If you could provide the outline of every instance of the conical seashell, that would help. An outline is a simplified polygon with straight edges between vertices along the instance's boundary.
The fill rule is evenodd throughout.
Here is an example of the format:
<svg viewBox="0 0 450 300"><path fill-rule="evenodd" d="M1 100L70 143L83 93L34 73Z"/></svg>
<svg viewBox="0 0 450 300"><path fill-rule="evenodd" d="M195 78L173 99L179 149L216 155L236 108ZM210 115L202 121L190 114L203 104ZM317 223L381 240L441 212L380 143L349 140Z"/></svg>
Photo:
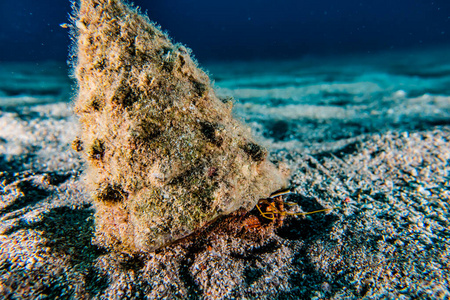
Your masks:
<svg viewBox="0 0 450 300"><path fill-rule="evenodd" d="M248 129L233 118L231 113L232 103L218 99L207 76L190 56L190 50L179 44L173 44L167 36L145 16L118 0L80 0L75 13L75 29L76 47L75 76L78 83L75 111L78 115L81 126L80 140L76 142L76 148L82 148L88 163L86 178L96 204L96 234L98 242L125 251L152 251L192 233L219 216L228 214L241 208L251 210L258 200L285 185L285 179L267 159L267 151L253 141Z"/></svg>

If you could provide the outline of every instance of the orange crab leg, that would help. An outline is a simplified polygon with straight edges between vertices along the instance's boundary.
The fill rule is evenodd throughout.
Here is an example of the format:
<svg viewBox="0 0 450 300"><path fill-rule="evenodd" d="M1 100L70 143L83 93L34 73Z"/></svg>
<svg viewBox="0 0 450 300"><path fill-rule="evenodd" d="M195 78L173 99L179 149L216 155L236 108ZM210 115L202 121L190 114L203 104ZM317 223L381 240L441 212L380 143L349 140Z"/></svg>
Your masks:
<svg viewBox="0 0 450 300"><path fill-rule="evenodd" d="M263 217L270 220L274 220L275 219L274 214L275 213L262 212L262 211L258 204L256 206L259 211ZM268 216L269 214L270 216L270 217Z"/></svg>

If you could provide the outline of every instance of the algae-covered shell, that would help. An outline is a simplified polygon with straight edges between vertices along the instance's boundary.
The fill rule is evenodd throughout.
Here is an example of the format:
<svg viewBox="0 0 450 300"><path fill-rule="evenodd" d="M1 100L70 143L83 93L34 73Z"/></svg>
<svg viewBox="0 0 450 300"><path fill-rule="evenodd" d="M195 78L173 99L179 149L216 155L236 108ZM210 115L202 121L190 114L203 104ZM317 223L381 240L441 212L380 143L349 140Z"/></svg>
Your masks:
<svg viewBox="0 0 450 300"><path fill-rule="evenodd" d="M254 207L258 199L285 185L285 179L267 159L267 151L253 140L249 130L232 117L230 102L225 103L218 99L206 74L190 56L190 51L182 45L172 43L169 38L145 16L118 0L81 0L75 12L76 31L76 61L74 71L78 86L75 109L80 121L80 140L76 143L88 162L86 178L96 205L96 234L98 242L125 251L152 251L191 233L218 217L242 208L249 210Z"/></svg>

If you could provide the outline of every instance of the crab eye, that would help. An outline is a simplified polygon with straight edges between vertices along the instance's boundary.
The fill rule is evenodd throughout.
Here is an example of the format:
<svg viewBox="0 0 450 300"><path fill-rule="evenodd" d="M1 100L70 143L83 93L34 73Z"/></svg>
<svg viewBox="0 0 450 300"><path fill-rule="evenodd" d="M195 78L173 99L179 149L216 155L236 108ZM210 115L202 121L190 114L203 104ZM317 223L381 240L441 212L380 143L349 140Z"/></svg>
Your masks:
<svg viewBox="0 0 450 300"><path fill-rule="evenodd" d="M285 188L287 189L283 189L273 192L269 197L270 199L274 198L288 194L294 193L291 188Z"/></svg>

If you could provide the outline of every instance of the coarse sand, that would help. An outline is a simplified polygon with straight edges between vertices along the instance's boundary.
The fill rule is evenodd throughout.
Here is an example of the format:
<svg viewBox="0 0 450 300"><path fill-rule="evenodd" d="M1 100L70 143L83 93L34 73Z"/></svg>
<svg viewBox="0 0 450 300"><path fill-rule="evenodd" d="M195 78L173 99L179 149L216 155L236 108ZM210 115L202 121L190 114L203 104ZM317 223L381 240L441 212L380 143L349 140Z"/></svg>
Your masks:
<svg viewBox="0 0 450 300"><path fill-rule="evenodd" d="M0 71L0 157L0 298L13 299L350 299L360 298L445 299L450 297L449 223L450 175L450 60L447 49L413 53L401 53L368 57L281 62L208 64L220 96L235 98L235 115L250 125L258 139L269 149L271 160L280 165L287 165L292 172L290 183L296 193L286 197L287 201L296 202L304 212L333 207L330 212L289 218L276 231L244 230L243 220L238 213L211 225L195 235L156 252L137 255L116 252L97 246L94 237L93 205L84 187L83 163L78 153L71 149L71 143L77 132L77 121L72 113L70 82L61 72L61 67L52 63L39 65L42 72L34 72L36 65L16 64L1 65Z"/></svg>

